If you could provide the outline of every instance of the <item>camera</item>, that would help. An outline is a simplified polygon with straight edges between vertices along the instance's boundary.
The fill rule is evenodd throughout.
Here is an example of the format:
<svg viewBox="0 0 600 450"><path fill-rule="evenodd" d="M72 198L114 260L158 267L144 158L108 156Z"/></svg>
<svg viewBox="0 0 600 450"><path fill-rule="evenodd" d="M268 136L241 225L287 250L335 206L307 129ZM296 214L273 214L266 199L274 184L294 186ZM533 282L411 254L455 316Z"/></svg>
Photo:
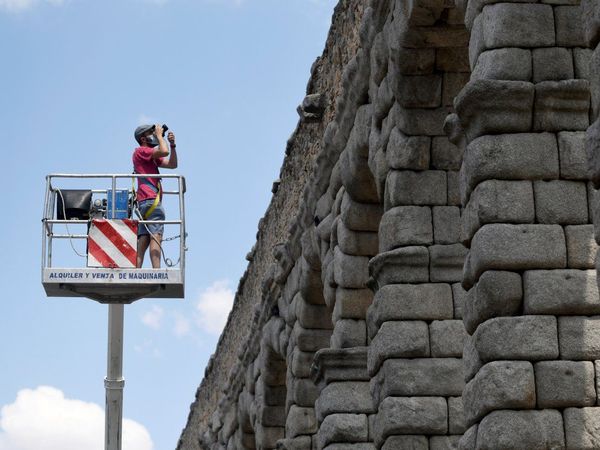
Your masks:
<svg viewBox="0 0 600 450"><path fill-rule="evenodd" d="M162 125L163 129L162 136L164 137L169 128L167 128L169 127L165 124ZM153 125L150 129L150 131L154 132L156 128L156 125Z"/></svg>

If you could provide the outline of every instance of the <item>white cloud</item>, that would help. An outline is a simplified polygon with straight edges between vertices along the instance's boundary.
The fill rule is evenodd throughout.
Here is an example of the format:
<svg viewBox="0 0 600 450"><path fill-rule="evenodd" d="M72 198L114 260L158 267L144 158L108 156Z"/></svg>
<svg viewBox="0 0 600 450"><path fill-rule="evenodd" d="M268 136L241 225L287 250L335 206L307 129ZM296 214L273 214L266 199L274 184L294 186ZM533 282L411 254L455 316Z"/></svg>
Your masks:
<svg viewBox="0 0 600 450"><path fill-rule="evenodd" d="M35 6L45 3L49 4L53 6L60 6L64 4L66 0L0 0L0 10L2 10L13 13L16 13L28 10Z"/></svg>
<svg viewBox="0 0 600 450"><path fill-rule="evenodd" d="M229 282L226 280L220 280L214 282L211 286L201 292L196 308L198 313L197 320L197 324L203 332L211 334L219 335L223 329L232 306L233 305L234 293L229 287Z"/></svg>
<svg viewBox="0 0 600 450"><path fill-rule="evenodd" d="M162 307L158 306L153 306L152 309L144 313L141 318L142 322L147 326L155 330L161 329L162 319L164 315L164 311Z"/></svg>
<svg viewBox="0 0 600 450"><path fill-rule="evenodd" d="M0 450L102 450L104 446L104 410L97 404L74 399L67 399L59 389L47 386L40 386L35 389L24 389L18 392L15 402L2 407L0 415ZM130 419L123 419L123 449L128 450L153 450L153 445L150 435L144 426Z"/></svg>

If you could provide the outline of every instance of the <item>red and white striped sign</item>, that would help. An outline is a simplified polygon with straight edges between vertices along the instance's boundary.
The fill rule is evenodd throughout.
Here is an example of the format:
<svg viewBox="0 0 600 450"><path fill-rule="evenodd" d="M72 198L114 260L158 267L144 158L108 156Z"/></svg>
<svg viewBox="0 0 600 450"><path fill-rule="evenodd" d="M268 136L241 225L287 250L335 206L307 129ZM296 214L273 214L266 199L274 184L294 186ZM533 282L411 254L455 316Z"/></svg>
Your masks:
<svg viewBox="0 0 600 450"><path fill-rule="evenodd" d="M92 221L88 234L88 254L87 267L122 268L135 268L137 260L137 237L138 221L129 219L117 220L96 219Z"/></svg>

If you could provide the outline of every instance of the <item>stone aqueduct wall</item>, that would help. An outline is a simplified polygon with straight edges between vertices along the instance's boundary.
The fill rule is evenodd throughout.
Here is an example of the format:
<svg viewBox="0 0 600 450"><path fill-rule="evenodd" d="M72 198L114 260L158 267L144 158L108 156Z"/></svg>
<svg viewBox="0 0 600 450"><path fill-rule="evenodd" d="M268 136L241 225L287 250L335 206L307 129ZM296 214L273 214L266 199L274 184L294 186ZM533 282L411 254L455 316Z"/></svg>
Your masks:
<svg viewBox="0 0 600 450"><path fill-rule="evenodd" d="M178 449L388 450L393 449L600 449L600 307L595 264L599 228L594 236L593 214L600 214L595 187L600 187L600 71L600 2L596 0L342 0L336 9L325 52L314 64L298 127L289 141L281 176L259 232L228 323L199 388Z"/></svg>

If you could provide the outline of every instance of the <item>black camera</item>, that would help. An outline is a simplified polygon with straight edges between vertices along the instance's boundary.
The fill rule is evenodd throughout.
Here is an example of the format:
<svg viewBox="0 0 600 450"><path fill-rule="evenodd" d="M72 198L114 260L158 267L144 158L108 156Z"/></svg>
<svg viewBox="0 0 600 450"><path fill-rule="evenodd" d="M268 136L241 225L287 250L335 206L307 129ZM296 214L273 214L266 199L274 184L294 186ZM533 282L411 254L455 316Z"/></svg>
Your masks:
<svg viewBox="0 0 600 450"><path fill-rule="evenodd" d="M169 127L165 124L162 125L163 129L162 136L164 137L169 128L167 128ZM156 125L153 125L150 129L150 131L154 132L156 128Z"/></svg>

